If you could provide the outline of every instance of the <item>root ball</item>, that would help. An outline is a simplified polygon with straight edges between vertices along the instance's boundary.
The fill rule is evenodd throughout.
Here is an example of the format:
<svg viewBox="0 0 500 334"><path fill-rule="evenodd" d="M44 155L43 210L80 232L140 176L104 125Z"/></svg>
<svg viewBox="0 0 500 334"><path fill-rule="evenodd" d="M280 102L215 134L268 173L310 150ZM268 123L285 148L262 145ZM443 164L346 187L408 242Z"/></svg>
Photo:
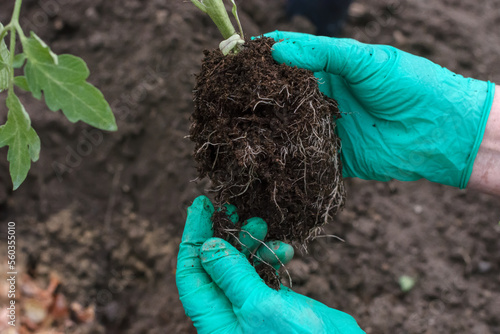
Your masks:
<svg viewBox="0 0 500 334"><path fill-rule="evenodd" d="M194 157L198 165L199 178L209 177L212 182L211 191L215 192L216 202L234 204L238 209L239 216L245 219L255 216L261 216L269 225L268 239L274 239L305 244L320 226L328 222L344 205L345 195L339 156L340 141L335 132L335 118L340 116L336 101L325 96L319 90L318 83L312 72L275 63L271 55L273 40L266 38L260 38L245 44L244 49L236 55L223 56L219 50L206 51L194 92L195 109L192 118L190 137L195 143Z"/></svg>

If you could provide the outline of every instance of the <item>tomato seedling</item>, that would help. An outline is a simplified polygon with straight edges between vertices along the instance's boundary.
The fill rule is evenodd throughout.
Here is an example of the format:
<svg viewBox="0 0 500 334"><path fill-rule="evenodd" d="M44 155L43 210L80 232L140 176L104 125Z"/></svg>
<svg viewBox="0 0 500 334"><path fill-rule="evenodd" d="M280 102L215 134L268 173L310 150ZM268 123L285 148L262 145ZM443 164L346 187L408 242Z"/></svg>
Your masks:
<svg viewBox="0 0 500 334"><path fill-rule="evenodd" d="M244 44L244 35L237 11L237 6L234 0L231 1L233 5L232 9L232 13L238 25L240 33L238 34L230 20L224 5L223 0L191 0L193 4L205 13L208 14L219 30L225 40L220 43L219 47L223 54L227 55L231 53L237 53L242 45Z"/></svg>
<svg viewBox="0 0 500 334"><path fill-rule="evenodd" d="M330 221L344 205L345 195L339 152L340 142L335 130L335 119L341 115L336 102L321 93L313 72L275 62L271 53L275 41L265 37L244 41L234 0L232 0L232 13L241 30L238 34L234 28L222 0L191 0L195 5L211 17L224 38L218 49L205 52L194 90L194 111L191 118L190 138L195 144L194 157L200 179L206 177L210 179L216 205L230 203L238 207L238 214L243 220L258 216L268 223L267 240L282 240L304 246L319 234L323 225ZM213 219L214 235L230 241L236 239L232 236L238 228L224 220Z"/></svg>
<svg viewBox="0 0 500 334"><path fill-rule="evenodd" d="M111 109L101 92L87 81L90 72L85 62L80 58L69 54L57 55L31 30L29 37L24 34L19 22L22 0L16 0L11 21L4 27L0 22L0 92L7 91L6 105L8 110L6 123L0 127L0 147L9 146L7 158L10 164L9 168L14 190L18 188L26 178L31 165L31 161L35 162L39 159L40 147L40 139L31 125L31 120L22 103L14 90L18 88L32 93L35 98L41 99L42 95L48 108L52 111L61 110L70 122L82 121L99 129L110 131L117 130L116 122ZM18 36L24 52L15 54ZM24 75L15 76L16 69L22 70ZM8 34L10 38L9 48L4 40Z"/></svg>

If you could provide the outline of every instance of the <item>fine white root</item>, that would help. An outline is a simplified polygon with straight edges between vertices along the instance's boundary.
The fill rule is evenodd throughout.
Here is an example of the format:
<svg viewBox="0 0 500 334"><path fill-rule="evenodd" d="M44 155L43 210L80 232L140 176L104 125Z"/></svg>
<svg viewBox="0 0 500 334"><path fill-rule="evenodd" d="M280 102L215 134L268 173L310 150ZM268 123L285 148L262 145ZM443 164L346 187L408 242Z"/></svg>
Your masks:
<svg viewBox="0 0 500 334"><path fill-rule="evenodd" d="M258 242L263 246L265 247L273 254L280 264L281 267L284 268L289 280L290 287L291 289L293 285L291 276L288 270L285 265L278 256L266 243L259 239L255 237L250 233L248 231L242 230L240 231L246 233L253 239ZM269 263L263 260L263 259L256 255L256 250L252 252L252 251L237 238L234 233L228 231L238 231L236 230L225 230L223 231L227 232L236 239L239 244L246 249L251 253L253 257L257 258L259 261L274 269L274 267Z"/></svg>
<svg viewBox="0 0 500 334"><path fill-rule="evenodd" d="M340 115L335 101L325 98L318 89L318 79L304 74L303 80L288 80L288 75L272 73L273 87L265 84L271 78L266 71L261 78L252 70L241 92L236 89L228 93L221 87L229 78L238 82L244 74L240 66L231 71L226 71L225 64L214 73L213 66L207 67L204 77L211 77L203 82L204 86L197 86L195 92L199 122L194 121L190 138L196 143L195 159L203 164L200 175L209 177L218 202L230 202L237 207L242 216L260 216L269 223L271 235L277 239L297 241L306 251L306 243L317 238L334 236L320 236L316 229L331 221L345 204L345 189L343 184L341 162L339 156L341 146L335 130L335 117ZM220 71L220 81L214 81Z"/></svg>

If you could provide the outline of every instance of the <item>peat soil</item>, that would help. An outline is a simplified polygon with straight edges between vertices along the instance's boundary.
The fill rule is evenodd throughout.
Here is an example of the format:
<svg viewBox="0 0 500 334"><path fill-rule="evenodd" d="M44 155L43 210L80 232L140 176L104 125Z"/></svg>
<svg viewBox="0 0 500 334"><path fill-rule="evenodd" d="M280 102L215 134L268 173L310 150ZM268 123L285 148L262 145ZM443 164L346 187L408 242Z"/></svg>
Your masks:
<svg viewBox="0 0 500 334"><path fill-rule="evenodd" d="M340 141L335 131L335 119L340 116L336 101L325 96L320 91L313 72L276 63L270 54L275 40L263 37L245 43L238 54L226 58L219 49L206 52L194 91L194 109L189 138L195 143L194 154L199 178L208 177L212 185L210 190L215 196L217 207L229 202L236 206L241 221L258 215L268 223L267 239L305 245L319 227L331 220L345 203L345 192L339 155ZM224 232L217 229L214 223L214 234Z"/></svg>
<svg viewBox="0 0 500 334"><path fill-rule="evenodd" d="M190 115L193 109L192 91L205 49L213 49L220 39L210 20L187 1L24 0L22 25L32 29L58 53L72 53L86 59L91 71L90 80L103 91L113 107L120 131L111 135L80 124L71 124L58 113L52 113L28 96L21 97L43 142L40 161L33 165L27 180L17 192L11 192L5 148L0 149L0 249L6 249L6 221L17 222L18 258L26 263L37 260L40 275L57 272L63 281L66 296L83 304L95 304L98 323L87 332L95 333L196 333L179 303L175 282L176 256L188 205L198 195L204 193L207 184L190 182L196 175L192 144L187 138ZM384 183L348 179L346 208L324 232L344 238L345 244L330 238L318 239L310 244L310 253L296 256L289 266L295 290L353 315L368 333L500 333L500 202L498 198L421 181L412 183L392 182ZM500 3L496 0L397 1L393 0L361 0L354 3L345 35L365 42L389 44L425 57L464 75L500 83L500 35L495 27L500 24ZM276 29L315 32L305 18L285 19L282 1L241 0L241 16L248 36ZM401 291L397 281L404 274L416 279L416 285L406 294ZM6 23L10 15L13 0L0 3L0 21ZM2 106L0 117L4 122L7 113Z"/></svg>

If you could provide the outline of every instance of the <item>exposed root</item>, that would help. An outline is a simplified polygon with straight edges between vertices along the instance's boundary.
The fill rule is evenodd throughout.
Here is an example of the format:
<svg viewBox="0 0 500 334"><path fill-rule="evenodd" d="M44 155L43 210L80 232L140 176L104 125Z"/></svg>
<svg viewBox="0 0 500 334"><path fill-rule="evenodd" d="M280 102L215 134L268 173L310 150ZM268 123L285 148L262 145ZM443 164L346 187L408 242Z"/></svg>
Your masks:
<svg viewBox="0 0 500 334"><path fill-rule="evenodd" d="M281 260L277 254L264 242L259 239L254 237L253 235L246 231L242 231L246 233L247 233L250 237L258 242L272 253L280 264L281 268L283 268L287 275L288 276L290 288L294 285L293 284L291 276L286 266ZM259 262L263 263L273 268L274 269L272 265L265 261L260 257L255 254L252 256L259 260Z"/></svg>
<svg viewBox="0 0 500 334"><path fill-rule="evenodd" d="M189 138L195 142L195 158L200 178L209 177L218 203L229 202L237 206L240 217L248 218L254 216L262 217L269 225L269 238L304 244L313 237L314 229L330 221L344 205L345 193L339 156L340 142L335 132L335 119L339 114L336 101L325 97L320 93L317 80L311 72L274 63L270 51L273 41L264 38L248 43L243 51L233 57L223 57L219 51L207 52L194 94L195 107Z"/></svg>
<svg viewBox="0 0 500 334"><path fill-rule="evenodd" d="M278 285L274 288L278 290L280 285L277 271L273 266L273 265L266 261L264 259L257 255L258 248L254 250L249 248L241 242L239 237L241 233L245 233L252 239L256 241L262 246L259 247L264 247L272 253L282 269L286 272L289 282L290 288L293 285L291 276L285 264L281 260L274 250L273 250L263 241L257 238L247 231L241 228L241 223L233 224L227 215L227 209L223 206L222 209L214 212L212 219L214 230L214 237L222 238L228 241L240 251L247 250L249 255L249 261L253 264L258 264L255 269L260 268L258 271L265 271L269 279L273 276L277 276L271 280L278 280ZM262 269L263 265L268 267L271 269ZM271 283L267 279L265 283Z"/></svg>

